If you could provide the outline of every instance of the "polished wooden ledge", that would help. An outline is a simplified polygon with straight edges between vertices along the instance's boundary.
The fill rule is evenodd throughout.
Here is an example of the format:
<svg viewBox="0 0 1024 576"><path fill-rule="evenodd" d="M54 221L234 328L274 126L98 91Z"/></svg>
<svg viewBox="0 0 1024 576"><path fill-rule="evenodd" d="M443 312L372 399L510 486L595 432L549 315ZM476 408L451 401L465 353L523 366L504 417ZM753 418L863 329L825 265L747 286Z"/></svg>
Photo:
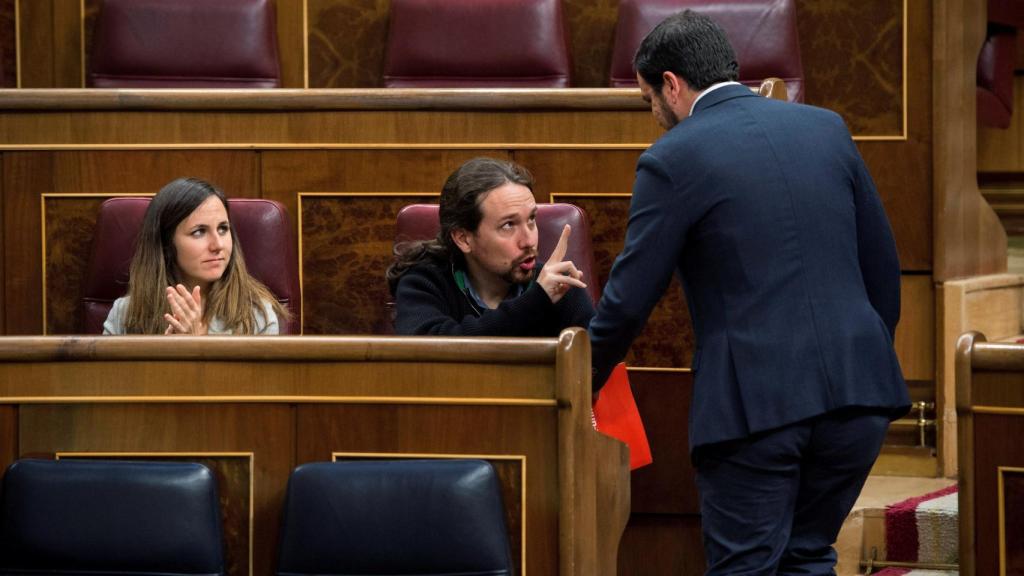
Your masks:
<svg viewBox="0 0 1024 576"><path fill-rule="evenodd" d="M540 89L483 88L479 89L271 89L267 90L227 89L0 89L0 111L64 111L87 110L119 111L142 110L244 110L248 111L415 110L649 110L649 105L642 101L638 88L604 88Z"/></svg>
<svg viewBox="0 0 1024 576"><path fill-rule="evenodd" d="M194 337L184 336L6 336L0 338L0 362L16 362L138 360L274 361L283 362L414 362L428 359L432 362L494 364L548 364L553 363L561 340L548 338L459 338L380 336L273 336ZM561 339L563 345L570 345L574 333L566 332Z"/></svg>
<svg viewBox="0 0 1024 576"><path fill-rule="evenodd" d="M1024 372L1024 344L1007 342L988 342L982 334L975 332L970 332L961 336L957 349L958 360L967 368L973 371L1010 372Z"/></svg>

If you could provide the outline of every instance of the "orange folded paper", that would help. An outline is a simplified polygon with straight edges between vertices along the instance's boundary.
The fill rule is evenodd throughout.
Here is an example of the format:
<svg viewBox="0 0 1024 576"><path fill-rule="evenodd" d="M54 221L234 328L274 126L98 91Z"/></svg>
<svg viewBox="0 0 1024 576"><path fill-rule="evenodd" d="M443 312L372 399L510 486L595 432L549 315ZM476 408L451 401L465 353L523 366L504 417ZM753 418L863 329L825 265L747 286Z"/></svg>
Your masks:
<svg viewBox="0 0 1024 576"><path fill-rule="evenodd" d="M601 391L599 396L593 407L594 425L598 431L626 443L630 450L630 469L633 470L651 463L652 458L646 434L634 398L629 382L625 363L618 363Z"/></svg>

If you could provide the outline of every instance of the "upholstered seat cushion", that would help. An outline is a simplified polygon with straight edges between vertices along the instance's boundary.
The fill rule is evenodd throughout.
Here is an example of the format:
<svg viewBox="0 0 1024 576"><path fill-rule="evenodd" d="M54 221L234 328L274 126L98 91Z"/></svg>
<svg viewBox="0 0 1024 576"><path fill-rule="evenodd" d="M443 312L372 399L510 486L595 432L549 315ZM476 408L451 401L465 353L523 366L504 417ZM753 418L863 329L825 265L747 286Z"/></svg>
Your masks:
<svg viewBox="0 0 1024 576"><path fill-rule="evenodd" d="M311 463L298 467L291 475L285 507L278 575L291 576L320 574L510 576L513 570L497 476L489 463L478 460L438 460L377 460Z"/></svg>
<svg viewBox="0 0 1024 576"><path fill-rule="evenodd" d="M210 470L200 464L177 462L146 462L79 460L21 460L11 465L5 474L0 512L0 574L46 574L52 576L91 574L128 575L213 575L223 573L222 537L216 482Z"/></svg>

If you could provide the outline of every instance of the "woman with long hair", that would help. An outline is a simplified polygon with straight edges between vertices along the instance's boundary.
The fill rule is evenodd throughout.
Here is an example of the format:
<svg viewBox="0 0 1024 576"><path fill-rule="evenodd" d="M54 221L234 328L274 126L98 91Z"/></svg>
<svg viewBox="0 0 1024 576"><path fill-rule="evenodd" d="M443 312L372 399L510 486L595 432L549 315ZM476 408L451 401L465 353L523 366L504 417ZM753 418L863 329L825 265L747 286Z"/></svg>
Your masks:
<svg viewBox="0 0 1024 576"><path fill-rule="evenodd" d="M104 334L278 334L279 322L287 319L288 313L265 286L249 274L235 231L231 226L227 200L221 191L207 182L194 178L180 178L166 185L152 200L145 214L135 253L130 266L128 293L115 301L104 325Z"/></svg>

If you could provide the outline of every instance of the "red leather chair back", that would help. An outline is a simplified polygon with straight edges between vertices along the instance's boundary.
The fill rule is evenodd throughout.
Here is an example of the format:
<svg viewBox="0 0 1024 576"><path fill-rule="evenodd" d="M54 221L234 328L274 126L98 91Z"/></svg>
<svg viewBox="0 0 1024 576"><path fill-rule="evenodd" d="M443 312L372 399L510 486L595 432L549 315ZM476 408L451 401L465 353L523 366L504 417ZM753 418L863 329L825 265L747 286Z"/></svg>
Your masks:
<svg viewBox="0 0 1024 576"><path fill-rule="evenodd" d="M740 68L739 82L756 88L764 78L777 77L785 81L789 101L802 102L804 98L804 77L798 39L795 0L718 0L711 2L704 0L621 0L613 52L610 82L613 87L632 87L637 85L633 62L636 51L644 37L659 23L670 15L688 8L710 17L724 30L734 49Z"/></svg>
<svg viewBox="0 0 1024 576"><path fill-rule="evenodd" d="M252 275L263 283L292 314L291 320L280 325L281 334L298 334L300 330L300 295L298 277L297 249L290 219L283 205L272 200L229 198L230 219L246 257L246 265ZM108 200L101 205L93 241L92 253L84 284L83 295L83 334L102 334L102 325L115 299L125 295L128 288L130 264L145 212L150 202L149 197L121 197Z"/></svg>
<svg viewBox="0 0 1024 576"><path fill-rule="evenodd" d="M564 29L561 0L392 0L384 80L385 87L568 87L570 82L570 62Z"/></svg>
<svg viewBox="0 0 1024 576"><path fill-rule="evenodd" d="M277 47L275 7L273 0L103 0L96 22L90 59L89 86L103 88L272 88L281 86Z"/></svg>
<svg viewBox="0 0 1024 576"><path fill-rule="evenodd" d="M1016 29L990 24L988 35L981 49L978 59L976 77L976 102L978 123L983 126L1005 129L1010 126L1013 108L1014 65L1016 48Z"/></svg>
<svg viewBox="0 0 1024 576"><path fill-rule="evenodd" d="M587 291L595 305L600 298L600 292L589 227L589 222L583 210L572 204L558 203L554 204L538 204L537 223L538 227L539 261L546 261L556 245L565 224L571 224L572 230L566 252L566 259L571 260L583 274L583 280L588 286ZM440 229L438 204L415 204L404 207L397 216L396 233L396 243L434 239Z"/></svg>
<svg viewBox="0 0 1024 576"><path fill-rule="evenodd" d="M983 126L1005 129L1010 126L1013 109L1014 72L1016 55L1018 29L1024 25L1024 4L1018 0L988 0L987 9L988 24L986 38L979 54L976 77L976 102L978 123Z"/></svg>

